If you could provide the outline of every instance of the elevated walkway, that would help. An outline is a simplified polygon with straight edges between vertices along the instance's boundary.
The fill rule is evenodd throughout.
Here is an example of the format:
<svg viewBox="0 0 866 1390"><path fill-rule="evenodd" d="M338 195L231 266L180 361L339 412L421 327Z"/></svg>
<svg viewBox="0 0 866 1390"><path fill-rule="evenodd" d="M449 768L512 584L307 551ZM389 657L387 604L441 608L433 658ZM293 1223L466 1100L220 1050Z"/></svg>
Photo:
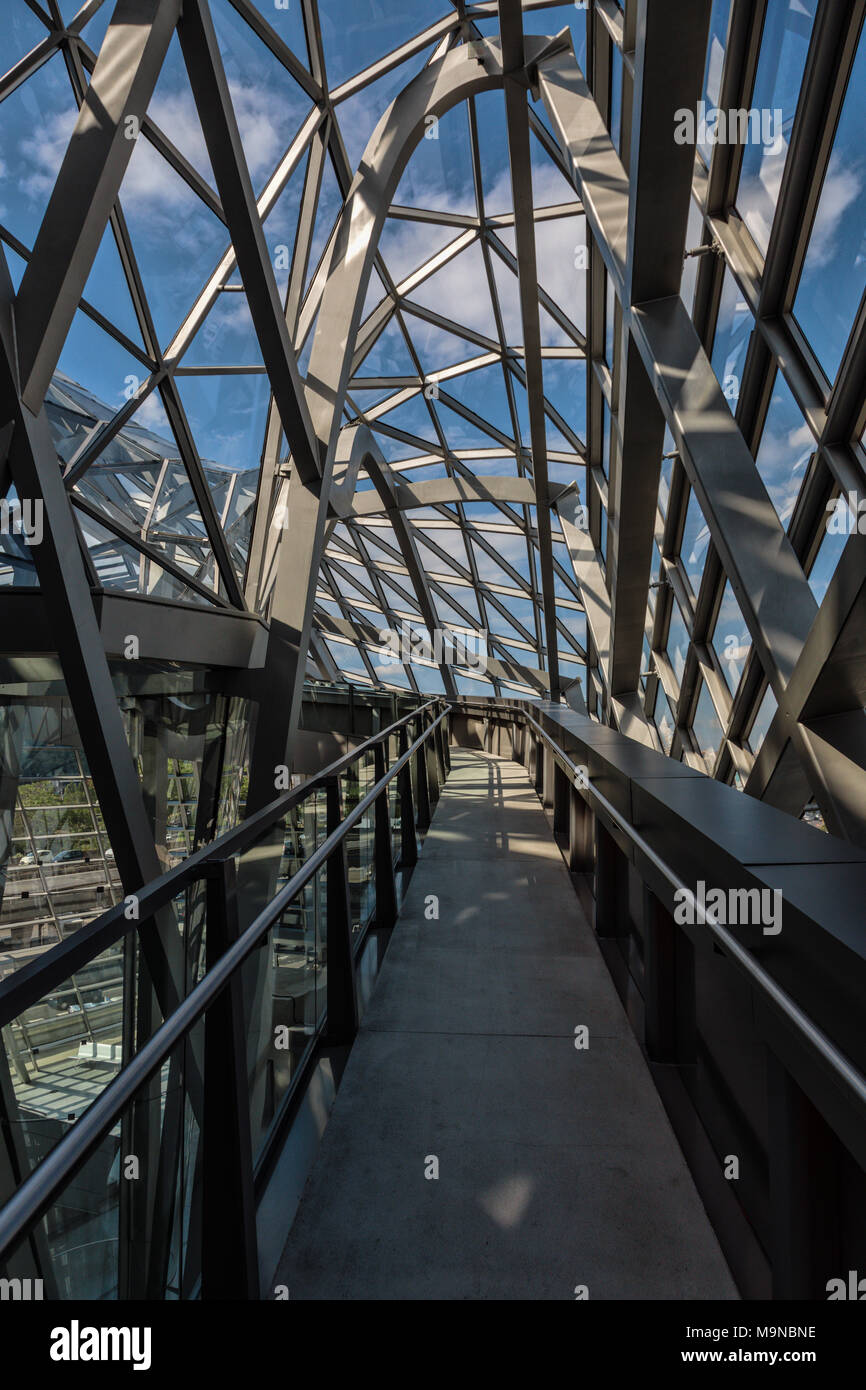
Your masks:
<svg viewBox="0 0 866 1390"><path fill-rule="evenodd" d="M574 1299L581 1285L592 1299L737 1298L736 1289L533 786L521 764L480 752L453 748L452 766L356 1042L274 1282L288 1286L290 1299ZM576 1029L588 1029L588 1046L576 1048Z"/></svg>

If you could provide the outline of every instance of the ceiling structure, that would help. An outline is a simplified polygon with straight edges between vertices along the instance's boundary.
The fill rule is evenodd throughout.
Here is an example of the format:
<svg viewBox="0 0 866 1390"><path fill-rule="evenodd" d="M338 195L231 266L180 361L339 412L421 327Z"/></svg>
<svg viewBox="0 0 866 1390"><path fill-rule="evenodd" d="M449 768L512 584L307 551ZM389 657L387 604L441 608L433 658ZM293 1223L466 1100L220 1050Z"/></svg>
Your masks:
<svg viewBox="0 0 866 1390"><path fill-rule="evenodd" d="M588 4L439 0L185 0L56 0L15 0L7 30L8 73L0 80L0 237L10 272L15 337L5 336L18 422L3 486L44 497L58 554L45 558L5 535L5 585L42 587L55 612L76 612L63 667L94 673L99 634L81 614L81 594L103 589L258 616L271 624L261 688L287 694L260 718L250 804L261 801L295 723L305 676L428 693L562 697L647 744L851 839L864 840L864 540L826 525L835 497L863 491L866 354L866 175L857 136L866 104L861 0L600 0ZM781 113L773 142L674 144L675 110L705 105ZM382 631L487 633L487 674L426 658L388 665L380 634ZM108 729L107 685L87 676L79 697Z"/></svg>

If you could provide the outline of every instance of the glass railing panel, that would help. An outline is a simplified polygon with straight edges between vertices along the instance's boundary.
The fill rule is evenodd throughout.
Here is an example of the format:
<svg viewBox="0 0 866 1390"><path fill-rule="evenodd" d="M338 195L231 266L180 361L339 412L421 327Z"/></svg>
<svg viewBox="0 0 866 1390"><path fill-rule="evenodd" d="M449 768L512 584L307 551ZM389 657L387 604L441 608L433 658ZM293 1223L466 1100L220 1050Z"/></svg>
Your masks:
<svg viewBox="0 0 866 1390"><path fill-rule="evenodd" d="M247 1024L251 1132L254 1157L258 1154L291 1085L300 1062L325 1011L327 880L326 868L318 872L277 919L264 940L243 967L244 995ZM326 792L322 788L310 794L271 831L238 857L238 885L243 927L277 895L327 837Z"/></svg>
<svg viewBox="0 0 866 1390"><path fill-rule="evenodd" d="M203 889L183 891L161 912L156 929L152 922L138 923L126 935L57 985L3 1028L0 1061L9 1078L7 1109L14 1106L7 1118L20 1126L27 1171L41 1161L60 1139L67 1126L81 1116L205 972L205 928ZM179 930L194 896L203 900L187 918L187 930Z"/></svg>
<svg viewBox="0 0 866 1390"><path fill-rule="evenodd" d="M203 1098L203 1024L201 1020L147 1083L141 1087L77 1173L72 1176L27 1237L11 1252L1 1273L4 1277L42 1279L42 1298L63 1300L174 1299L195 1297L201 1269L201 1186L199 1152Z"/></svg>

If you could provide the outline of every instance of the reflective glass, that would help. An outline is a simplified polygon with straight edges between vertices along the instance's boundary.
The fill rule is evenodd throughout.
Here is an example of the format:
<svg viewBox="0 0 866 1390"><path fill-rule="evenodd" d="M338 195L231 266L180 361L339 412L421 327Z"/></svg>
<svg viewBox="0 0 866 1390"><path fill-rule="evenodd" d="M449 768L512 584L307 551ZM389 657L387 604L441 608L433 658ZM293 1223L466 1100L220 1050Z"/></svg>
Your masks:
<svg viewBox="0 0 866 1390"><path fill-rule="evenodd" d="M712 352L712 364L732 414L736 413L741 381L751 335L754 328L754 319L731 272L728 268L725 273Z"/></svg>
<svg viewBox="0 0 866 1390"><path fill-rule="evenodd" d="M788 526L815 444L814 438L795 402L792 394L782 375L778 371L756 458L758 469L783 524Z"/></svg>
<svg viewBox="0 0 866 1390"><path fill-rule="evenodd" d="M794 305L794 313L831 384L835 378L866 282L866 249L863 242L866 223L866 171L863 154L863 131L866 120L866 29L861 37L823 186Z"/></svg>
<svg viewBox="0 0 866 1390"><path fill-rule="evenodd" d="M812 28L819 0L769 0L763 30L760 55L752 100L752 107L772 114L772 138L768 141L763 138L770 130L762 130L762 140L750 138L744 150L737 201L737 207L761 252L766 253L782 180Z"/></svg>

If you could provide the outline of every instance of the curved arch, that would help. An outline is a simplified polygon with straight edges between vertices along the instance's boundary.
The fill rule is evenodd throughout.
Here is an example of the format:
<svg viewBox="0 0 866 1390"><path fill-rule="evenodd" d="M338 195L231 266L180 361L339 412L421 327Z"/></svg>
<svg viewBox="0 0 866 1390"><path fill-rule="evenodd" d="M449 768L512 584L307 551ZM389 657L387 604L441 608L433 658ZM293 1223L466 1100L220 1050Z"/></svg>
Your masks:
<svg viewBox="0 0 866 1390"><path fill-rule="evenodd" d="M318 315L306 382L307 405L318 444L321 473L305 477L296 464L290 479L287 528L282 536L271 605L271 625L262 689L284 689L286 697L260 710L250 782L250 804L272 792L270 768L287 757L298 721L311 629L317 577L324 548L342 418L355 343L380 235L403 171L427 128L427 116L439 117L471 96L503 87L504 77L501 40L493 38L458 46L423 69L396 97L373 132L346 198L336 234ZM557 42L543 36L526 36L524 56L527 71ZM403 551L408 570L413 571L411 552Z"/></svg>

